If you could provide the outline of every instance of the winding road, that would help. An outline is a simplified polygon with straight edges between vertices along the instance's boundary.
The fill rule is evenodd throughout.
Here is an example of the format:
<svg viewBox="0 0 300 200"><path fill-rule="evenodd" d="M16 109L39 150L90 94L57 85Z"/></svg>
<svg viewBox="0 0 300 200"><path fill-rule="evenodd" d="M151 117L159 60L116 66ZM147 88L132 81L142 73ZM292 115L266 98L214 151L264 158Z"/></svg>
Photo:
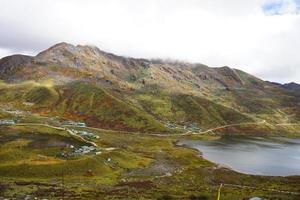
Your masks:
<svg viewBox="0 0 300 200"><path fill-rule="evenodd" d="M195 132L191 132L175 134L168 134L150 133L146 135L163 137L174 136L180 136L197 135L206 134L211 132L212 133L217 130L223 129L224 128L237 126L248 125L249 125L270 124L265 120L261 120L263 121L256 122L252 122L238 123L225 125L209 129L205 131ZM79 139L96 147L97 147L97 144L91 141L86 140L86 139L79 135L75 133L71 130L67 128L60 127L54 126L48 124L32 123L20 123L14 125L23 126L43 126L56 129L59 130L66 131L70 134L74 136L79 138ZM119 131L104 129L92 127L81 127L79 128L84 128L92 130L101 131L110 131L119 133L123 133L141 135L142 133L137 132ZM282 124L273 124L276 126L300 126L300 124L284 123ZM78 126L64 126L67 127L80 127Z"/></svg>
<svg viewBox="0 0 300 200"><path fill-rule="evenodd" d="M217 127L215 128L209 129L205 131L196 133L191 133L194 134L204 134L210 132L212 132L216 130L225 128L230 127L236 126L247 125L255 125L267 123L266 120L262 120L261 122L250 122L242 123L230 124L222 126Z"/></svg>
<svg viewBox="0 0 300 200"><path fill-rule="evenodd" d="M221 129L229 127L239 126L244 125L252 125L265 124L263 123L267 124L269 123L265 121L267 120L263 120L259 122L252 122L238 123L225 125L209 129L205 131L200 132L196 132L188 133L190 132L178 134L148 134L151 135L164 137L162 136L180 136L193 135L197 135L204 134L215 131Z"/></svg>

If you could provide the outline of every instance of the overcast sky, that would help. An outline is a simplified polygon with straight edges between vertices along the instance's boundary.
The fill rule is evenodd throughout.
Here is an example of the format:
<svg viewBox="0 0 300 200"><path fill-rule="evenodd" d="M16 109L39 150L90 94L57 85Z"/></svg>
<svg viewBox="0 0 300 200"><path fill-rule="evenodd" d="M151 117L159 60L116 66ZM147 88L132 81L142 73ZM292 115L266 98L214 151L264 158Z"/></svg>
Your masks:
<svg viewBox="0 0 300 200"><path fill-rule="evenodd" d="M34 55L56 43L64 41L74 44L89 44L98 46L102 50L125 56L151 58L165 58L176 59L193 62L199 62L213 67L228 66L244 70L266 80L281 82L300 82L300 0L0 0L0 57L17 53L21 53Z"/></svg>

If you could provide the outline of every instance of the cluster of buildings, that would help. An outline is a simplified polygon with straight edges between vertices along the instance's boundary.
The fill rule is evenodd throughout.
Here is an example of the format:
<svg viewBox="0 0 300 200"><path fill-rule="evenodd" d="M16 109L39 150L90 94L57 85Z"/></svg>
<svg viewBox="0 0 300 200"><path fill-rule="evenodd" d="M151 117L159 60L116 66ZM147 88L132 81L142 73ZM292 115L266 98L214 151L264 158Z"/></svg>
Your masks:
<svg viewBox="0 0 300 200"><path fill-rule="evenodd" d="M70 130L75 134L79 135L84 138L87 139L99 139L99 136L94 134L90 132L84 131L79 131L74 129Z"/></svg>
<svg viewBox="0 0 300 200"><path fill-rule="evenodd" d="M82 146L80 147L76 149L75 149L74 153L79 155L86 154L96 151L96 147L92 146Z"/></svg>
<svg viewBox="0 0 300 200"><path fill-rule="evenodd" d="M198 127L197 123L191 123L193 124L188 124L184 126L183 125L183 129L188 131L195 132L199 132L202 130Z"/></svg>
<svg viewBox="0 0 300 200"><path fill-rule="evenodd" d="M87 154L92 154L92 153L97 155L102 153L101 152L97 147L91 146L81 146L77 148L76 148L72 146L69 147L73 149L73 151L69 152L64 152L60 154L61 157L66 158L70 158L79 156Z"/></svg>
<svg viewBox="0 0 300 200"><path fill-rule="evenodd" d="M15 121L10 119L1 119L0 121L0 125L14 125L15 123Z"/></svg>
<svg viewBox="0 0 300 200"><path fill-rule="evenodd" d="M189 124L185 123L185 125L181 126L183 125L179 125L174 122L167 121L165 124L166 127L170 129L183 129L190 132L198 132L202 130L199 128L197 123L193 123Z"/></svg>
<svg viewBox="0 0 300 200"><path fill-rule="evenodd" d="M165 124L166 127L170 129L176 129L180 128L180 126L173 122L167 121Z"/></svg>
<svg viewBox="0 0 300 200"><path fill-rule="evenodd" d="M69 125L81 127L86 127L86 124L83 122L76 122L69 120L64 122L65 125Z"/></svg>

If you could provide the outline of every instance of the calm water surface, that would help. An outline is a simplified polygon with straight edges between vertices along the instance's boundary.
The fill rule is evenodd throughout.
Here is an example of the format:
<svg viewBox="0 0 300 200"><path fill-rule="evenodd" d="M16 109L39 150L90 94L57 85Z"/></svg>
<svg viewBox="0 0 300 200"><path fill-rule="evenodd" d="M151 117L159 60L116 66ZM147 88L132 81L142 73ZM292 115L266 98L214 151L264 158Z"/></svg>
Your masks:
<svg viewBox="0 0 300 200"><path fill-rule="evenodd" d="M229 167L236 171L249 174L260 175L281 176L300 175L300 139L292 139L276 137L277 138L247 137L234 137L223 137L220 139L213 141L191 140L183 140L178 143L180 144L184 144L190 147L197 149L203 153L203 157L213 162L221 164Z"/></svg>

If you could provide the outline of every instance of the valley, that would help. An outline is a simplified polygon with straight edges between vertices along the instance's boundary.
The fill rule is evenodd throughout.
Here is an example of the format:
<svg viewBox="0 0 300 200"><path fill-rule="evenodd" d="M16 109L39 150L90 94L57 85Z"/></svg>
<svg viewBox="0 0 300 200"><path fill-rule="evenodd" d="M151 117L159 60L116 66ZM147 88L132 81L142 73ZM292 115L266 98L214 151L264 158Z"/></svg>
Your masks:
<svg viewBox="0 0 300 200"><path fill-rule="evenodd" d="M67 127L71 129L90 131L99 138L88 139L97 145L97 151L75 155L61 156L73 150L71 144L76 149L83 146L92 146L83 140L70 134L65 127L61 128L45 125L35 125L29 124L1 126L1 152L2 162L0 167L1 175L2 195L20 198L27 196L32 197L56 199L65 198L83 199L98 198L104 199L117 198L142 198L146 199L173 198L184 198L188 199L194 196L205 198L215 198L220 183L229 184L222 189L222 199L229 199L236 198L241 195L245 197L257 196L290 199L298 198L298 177L268 177L240 174L212 163L199 156L197 151L175 145L177 140L185 138L201 140L216 140L217 136L204 135L182 136L171 136L163 137L138 133L127 133L115 131L92 129L88 127ZM187 193L177 186L184 184L184 188L189 188ZM247 186L243 188L230 186L230 185Z"/></svg>

